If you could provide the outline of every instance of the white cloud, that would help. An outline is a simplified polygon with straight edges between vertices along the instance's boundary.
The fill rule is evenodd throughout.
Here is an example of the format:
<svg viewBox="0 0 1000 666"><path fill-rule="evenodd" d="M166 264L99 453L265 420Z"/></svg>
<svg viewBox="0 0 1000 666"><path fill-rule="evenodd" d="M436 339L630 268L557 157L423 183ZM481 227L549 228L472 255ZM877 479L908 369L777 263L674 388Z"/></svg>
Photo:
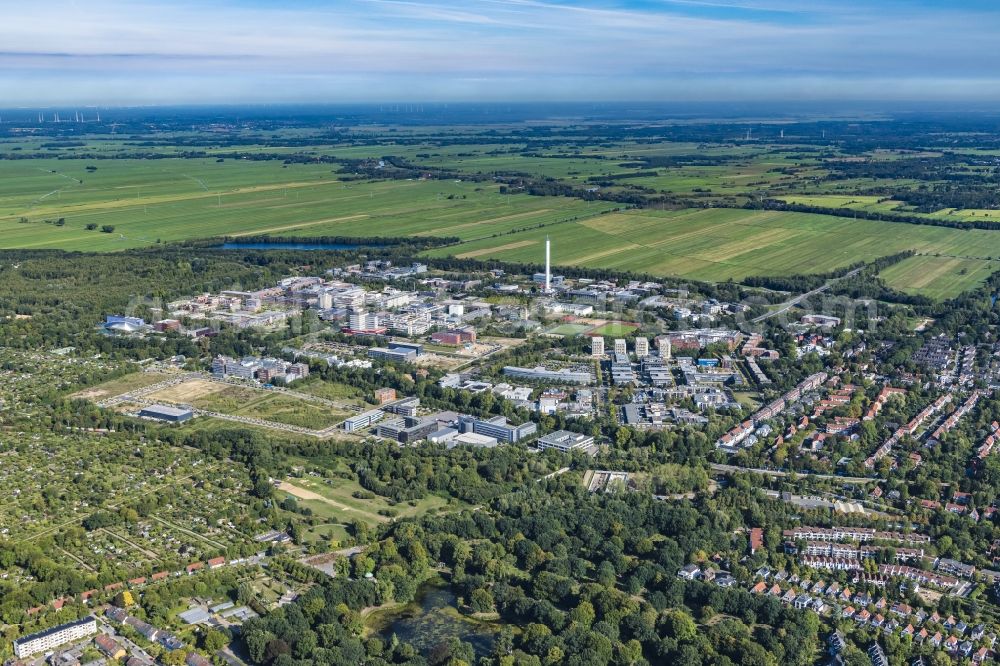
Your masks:
<svg viewBox="0 0 1000 666"><path fill-rule="evenodd" d="M980 85L1000 69L1000 50L993 44L1000 25L997 12L925 9L892 0L871 3L779 0L665 0L633 10L622 4L561 4L553 0L466 0L460 4L434 0L349 0L330 5L319 2L291 5L229 1L105 0L56 0L7 6L0 28L0 105L74 100L112 104L147 100L184 101L223 94L236 101L318 98L426 99L529 98L596 99L707 98L711 96L814 95L825 91L832 98L869 95L984 95Z"/></svg>

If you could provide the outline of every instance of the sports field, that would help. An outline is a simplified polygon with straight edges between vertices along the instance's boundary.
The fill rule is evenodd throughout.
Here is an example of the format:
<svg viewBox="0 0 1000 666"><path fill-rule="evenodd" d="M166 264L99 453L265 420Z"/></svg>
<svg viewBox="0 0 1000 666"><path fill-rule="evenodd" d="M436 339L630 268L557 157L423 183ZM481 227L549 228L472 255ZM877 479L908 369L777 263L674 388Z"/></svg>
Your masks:
<svg viewBox="0 0 1000 666"><path fill-rule="evenodd" d="M622 337L626 337L632 335L639 327L639 325L631 322L614 321L610 321L594 328L589 331L589 335L599 336Z"/></svg>
<svg viewBox="0 0 1000 666"><path fill-rule="evenodd" d="M155 160L64 160L0 161L0 247L112 251L164 242L217 237L262 234L289 236L387 236L432 235L474 239L598 213L614 206L559 197L500 196L496 184L432 180L339 181L330 165L284 165L279 161L165 159ZM106 226L114 228L109 234L100 230Z"/></svg>
<svg viewBox="0 0 1000 666"><path fill-rule="evenodd" d="M572 337L582 334L591 329L591 327L587 325L567 323L559 325L547 331L548 334Z"/></svg>
<svg viewBox="0 0 1000 666"><path fill-rule="evenodd" d="M829 271L863 260L870 260L905 250L952 255L969 259L1000 257L1000 232L914 225L797 213L732 209L704 209L660 212L647 209L600 216L538 230L529 230L499 238L465 242L455 247L437 248L428 252L431 256L475 252L482 258L537 263L542 259L545 236L551 236L553 263L636 271L714 281L758 275L806 274ZM955 286L973 287L979 280L971 273L959 276Z"/></svg>

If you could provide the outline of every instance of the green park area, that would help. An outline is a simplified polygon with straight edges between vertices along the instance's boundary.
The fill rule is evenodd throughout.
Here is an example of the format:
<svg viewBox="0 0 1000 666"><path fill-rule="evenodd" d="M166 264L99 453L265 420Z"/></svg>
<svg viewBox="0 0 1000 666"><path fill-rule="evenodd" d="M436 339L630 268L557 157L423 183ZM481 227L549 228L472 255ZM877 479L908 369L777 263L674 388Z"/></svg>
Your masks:
<svg viewBox="0 0 1000 666"><path fill-rule="evenodd" d="M366 490L356 481L344 478L322 478L308 476L289 478L280 485L279 490L287 497L293 497L300 507L307 507L312 510L313 515L336 524L345 525L357 520L372 526L398 518L416 517L433 510L438 510L448 507L457 508L461 505L455 500L450 501L436 495L428 495L420 499L397 503Z"/></svg>

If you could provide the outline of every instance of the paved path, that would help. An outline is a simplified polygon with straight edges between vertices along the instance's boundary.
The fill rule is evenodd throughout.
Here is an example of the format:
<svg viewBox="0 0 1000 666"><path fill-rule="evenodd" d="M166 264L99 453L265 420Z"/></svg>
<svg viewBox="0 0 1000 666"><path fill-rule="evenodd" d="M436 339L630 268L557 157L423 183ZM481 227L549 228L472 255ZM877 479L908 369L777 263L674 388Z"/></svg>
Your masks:
<svg viewBox="0 0 1000 666"><path fill-rule="evenodd" d="M862 270L864 266L855 269L842 276L831 279L821 286L808 292L806 292L787 301L778 309L752 319L750 323L758 323L765 320L783 313L787 311L799 303L818 293L825 291L836 282L852 277Z"/></svg>
<svg viewBox="0 0 1000 666"><path fill-rule="evenodd" d="M854 477L818 474L803 472L786 472L778 470L768 470L756 468L739 467L739 466L720 464L711 464L710 466L713 471L727 473L734 473L738 472L753 473L774 477L785 477L795 474L796 476L822 479L835 480L851 483L871 483L880 481L882 479L866 477Z"/></svg>

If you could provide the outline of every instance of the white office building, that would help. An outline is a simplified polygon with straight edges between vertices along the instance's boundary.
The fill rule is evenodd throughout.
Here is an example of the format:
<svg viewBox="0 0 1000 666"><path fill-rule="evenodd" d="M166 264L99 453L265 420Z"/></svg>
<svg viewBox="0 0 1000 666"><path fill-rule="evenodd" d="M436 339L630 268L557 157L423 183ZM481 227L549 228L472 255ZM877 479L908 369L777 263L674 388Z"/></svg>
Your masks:
<svg viewBox="0 0 1000 666"><path fill-rule="evenodd" d="M380 329L382 323L379 316L373 313L369 313L363 310L358 310L351 313L349 319L349 328L355 331L370 331Z"/></svg>
<svg viewBox="0 0 1000 666"><path fill-rule="evenodd" d="M643 337L637 337L635 340L635 353L638 358L641 359L649 356L649 342L647 338Z"/></svg>
<svg viewBox="0 0 1000 666"><path fill-rule="evenodd" d="M627 354L627 345L625 339L615 339L614 344L614 354Z"/></svg>
<svg viewBox="0 0 1000 666"><path fill-rule="evenodd" d="M591 344L592 356L597 357L603 357L605 353L605 344L604 337L596 336L591 339Z"/></svg>
<svg viewBox="0 0 1000 666"><path fill-rule="evenodd" d="M383 418L386 413L381 410L371 410L346 419L343 425L346 432L354 432L365 429L369 427Z"/></svg>
<svg viewBox="0 0 1000 666"><path fill-rule="evenodd" d="M564 430L560 430L541 437L537 443L537 448L542 450L551 448L556 449L565 453L575 449L587 450L593 447L595 441L594 437Z"/></svg>

